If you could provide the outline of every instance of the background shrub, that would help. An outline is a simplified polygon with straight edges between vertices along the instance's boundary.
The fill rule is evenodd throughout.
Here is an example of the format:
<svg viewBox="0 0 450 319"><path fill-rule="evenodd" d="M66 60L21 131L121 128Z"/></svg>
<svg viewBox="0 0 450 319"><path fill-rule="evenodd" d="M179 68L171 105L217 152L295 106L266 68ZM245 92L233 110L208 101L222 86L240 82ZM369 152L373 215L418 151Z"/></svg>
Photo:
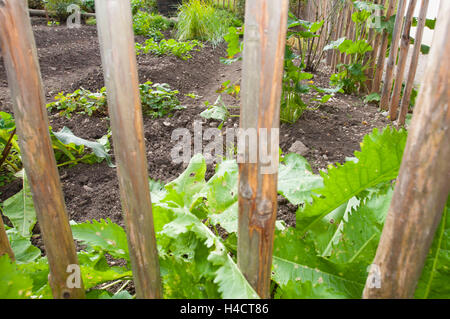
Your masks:
<svg viewBox="0 0 450 319"><path fill-rule="evenodd" d="M67 18L72 14L67 12L67 7L72 4L75 4L81 7L82 7L82 3L81 0L47 0L45 6L50 15L54 16L56 18L61 22L66 22Z"/></svg>
<svg viewBox="0 0 450 319"><path fill-rule="evenodd" d="M215 45L216 45L222 41L225 34L227 34L229 26L233 25L240 24L239 20L234 17L234 15L227 11L214 8L208 1L198 0L191 0L182 4L179 10L177 28L177 37L179 41L196 40L208 41Z"/></svg>
<svg viewBox="0 0 450 319"><path fill-rule="evenodd" d="M44 9L44 5L45 7L43 0L28 0L28 4L29 8L34 9Z"/></svg>

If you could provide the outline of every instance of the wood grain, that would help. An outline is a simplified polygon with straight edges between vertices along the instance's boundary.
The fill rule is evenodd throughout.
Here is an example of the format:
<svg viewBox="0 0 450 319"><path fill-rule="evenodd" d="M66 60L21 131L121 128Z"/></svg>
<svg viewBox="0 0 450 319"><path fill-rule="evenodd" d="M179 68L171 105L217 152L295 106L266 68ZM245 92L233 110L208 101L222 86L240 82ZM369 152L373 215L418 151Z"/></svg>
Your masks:
<svg viewBox="0 0 450 319"><path fill-rule="evenodd" d="M246 0L246 7L242 83L242 101L240 125L242 129L258 129L258 142L262 140L259 129L267 128L270 137L279 127L279 122L281 91L287 23L288 0ZM270 298L270 292L272 253L277 206L277 173L271 174L262 174L263 164L259 161L255 163L249 163L249 146L244 152L245 163L239 163L239 196L238 265L247 279L262 298ZM272 144L269 137L262 145L267 147L269 151L279 149L279 139ZM278 150L270 160L274 163L278 172ZM258 155L262 151L258 146Z"/></svg>
<svg viewBox="0 0 450 319"><path fill-rule="evenodd" d="M148 178L148 169L144 143L143 122L139 88L130 0L96 0L97 23L106 88L108 93L107 98L113 138L123 213L126 221L128 242L137 298L162 298L158 253L156 243Z"/></svg>
<svg viewBox="0 0 450 319"><path fill-rule="evenodd" d="M36 51L36 47L28 14L27 0L2 0L0 4L0 39L2 52L12 97L14 114L22 155L22 159L29 181L36 213L43 239L50 268L50 284L54 298L84 298L84 291L82 283L79 288L68 288L66 283L67 277L71 274L66 272L68 265L78 264L74 241L70 227L53 150L48 129L49 125L40 71Z"/></svg>
<svg viewBox="0 0 450 319"><path fill-rule="evenodd" d="M430 53L428 67L421 88L412 121L405 151L393 197L374 262L380 269L381 288L370 288L369 280L364 290L363 298L412 298L421 273L450 191L450 118L449 98L450 94L450 41L448 41L448 30L450 30L450 1L441 1L440 9Z"/></svg>

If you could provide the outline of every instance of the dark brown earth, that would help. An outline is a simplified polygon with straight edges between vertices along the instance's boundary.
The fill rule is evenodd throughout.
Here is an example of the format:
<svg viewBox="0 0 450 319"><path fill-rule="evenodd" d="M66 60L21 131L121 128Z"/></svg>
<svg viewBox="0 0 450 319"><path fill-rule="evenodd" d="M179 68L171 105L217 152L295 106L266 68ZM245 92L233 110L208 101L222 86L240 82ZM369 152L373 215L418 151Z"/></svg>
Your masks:
<svg viewBox="0 0 450 319"><path fill-rule="evenodd" d="M173 129L186 127L192 131L193 121L202 121L204 129L211 127L217 127L219 123L202 119L199 115L205 108L204 101L214 102L218 95L217 90L222 82L229 80L233 83L240 82L241 66L240 62L230 65L221 64L219 60L225 53L224 46L214 47L207 45L199 52L194 52L192 60L183 61L175 57L159 57L147 55L138 56L139 80L143 82L150 80L155 83L168 83L172 88L180 91L179 98L186 109L178 111L170 118L154 119L144 118L144 125L150 178L166 183L174 179L183 171L185 166L172 164L169 150L177 143L170 140ZM359 149L362 137L376 127L383 128L389 123L374 106L364 105L360 97L338 94L319 109L306 111L298 122L293 125L282 124L280 134L280 147L286 153L293 143L300 140L310 149L305 156L311 164L315 172L326 168L330 163L343 162L347 156L352 156L354 151ZM80 29L68 29L63 26L49 27L41 20L35 19L33 23L42 75L48 102L60 91L68 93L80 87L92 90L98 90L104 85L96 30L95 26L84 26ZM78 222L95 219L109 219L123 226L116 170L108 167L106 163L92 165L81 164L71 168L61 168L60 173L67 206L70 218ZM65 126L71 129L75 135L91 140L99 138L108 132L108 118L92 117L76 115L70 120L55 114L49 114L50 123L55 131ZM4 67L1 61L0 66L0 110L12 112ZM284 220L290 225L294 225L296 208L280 197L279 218ZM0 188L0 202L21 190L21 184L18 180ZM320 86L327 86L330 72L323 66L315 75L313 80ZM225 94L223 98L227 105L238 105L239 101ZM224 128L238 126L239 118L232 118L226 122ZM195 93L202 97L195 100L184 95L190 93ZM42 248L42 243L38 233L34 241ZM213 168L210 164L207 175L212 176Z"/></svg>

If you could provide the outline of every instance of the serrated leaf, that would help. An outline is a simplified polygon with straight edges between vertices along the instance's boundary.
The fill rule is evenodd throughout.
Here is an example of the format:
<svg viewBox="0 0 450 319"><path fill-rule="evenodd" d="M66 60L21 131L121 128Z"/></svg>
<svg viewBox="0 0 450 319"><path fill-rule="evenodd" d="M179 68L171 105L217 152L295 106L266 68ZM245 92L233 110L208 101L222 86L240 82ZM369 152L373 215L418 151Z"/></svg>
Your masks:
<svg viewBox="0 0 450 319"><path fill-rule="evenodd" d="M392 188L388 193L380 196L374 196L351 211L347 220L343 222L343 226L341 230L341 236L338 241L333 247L330 257L331 260L337 263L344 263L361 262L370 265L374 258L378 245L383 227L384 221L389 208L393 193Z"/></svg>
<svg viewBox="0 0 450 319"><path fill-rule="evenodd" d="M168 193L171 197L170 200L181 206L189 208L201 197L201 191L206 184L205 180L206 164L204 157L200 154L195 154L186 170L176 179L165 186ZM167 197L164 201L170 201Z"/></svg>
<svg viewBox="0 0 450 319"><path fill-rule="evenodd" d="M112 256L116 258L122 258L129 261L129 257L126 233L119 225L112 223L110 219L105 220L101 219L100 222L93 220L92 223L88 221L84 223L80 224L71 225L73 236L75 239L80 241L95 249L101 250L107 252Z"/></svg>
<svg viewBox="0 0 450 319"><path fill-rule="evenodd" d="M426 299L449 299L450 297L450 244L450 220L449 216L450 204L450 196L444 210L440 224L437 230L424 266L415 294L415 298Z"/></svg>
<svg viewBox="0 0 450 319"><path fill-rule="evenodd" d="M285 156L284 161L280 166L278 177L278 193L285 197L291 203L294 205L298 205L311 200L312 190L323 187L322 177L313 174L310 164L304 158L297 154L292 153Z"/></svg>
<svg viewBox="0 0 450 319"><path fill-rule="evenodd" d="M381 132L375 129L372 134L365 136L361 147L361 152L355 152L355 156L359 162L349 161L341 165L333 166L329 166L328 174L322 173L324 188L313 191L321 196L314 196L313 203L307 203L304 208L300 208L297 212L297 227L301 232L305 232L325 216L348 201L348 200L366 189L391 180L397 177L402 158L407 136L407 132L403 129L399 131L388 127Z"/></svg>
<svg viewBox="0 0 450 319"><path fill-rule="evenodd" d="M282 287L286 286L289 282L296 282L300 283L311 282L312 285L319 284L323 284L331 289L348 298L361 298L362 293L366 277L365 268L357 265L342 265L336 264L318 255L312 242L305 238L298 232L293 229L287 229L285 232L276 234L274 246L273 265L273 280Z"/></svg>
<svg viewBox="0 0 450 319"><path fill-rule="evenodd" d="M331 287L323 283L321 284L318 283L314 284L311 282L297 282L289 281L282 289L278 289L275 295L275 299L342 299L348 297L340 292L335 290Z"/></svg>
<svg viewBox="0 0 450 319"><path fill-rule="evenodd" d="M7 254L0 256L0 299L23 299L31 297L32 293L32 287L33 283L31 278L22 273L18 270L16 265L10 261L9 257Z"/></svg>

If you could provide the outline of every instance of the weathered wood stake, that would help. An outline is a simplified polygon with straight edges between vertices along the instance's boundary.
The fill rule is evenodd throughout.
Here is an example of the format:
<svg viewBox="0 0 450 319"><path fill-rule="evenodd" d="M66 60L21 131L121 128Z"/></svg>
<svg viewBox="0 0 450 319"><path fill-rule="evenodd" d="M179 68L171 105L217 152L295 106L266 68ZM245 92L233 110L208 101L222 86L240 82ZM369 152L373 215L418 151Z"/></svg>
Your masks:
<svg viewBox="0 0 450 319"><path fill-rule="evenodd" d="M390 115L390 120L394 122L397 118L397 114L403 82L404 77L404 73L406 65L410 43L410 34L412 23L413 15L415 8L416 4L416 0L410 0L409 6L406 14L404 27L401 39L399 56L397 68L397 72L393 91L389 109Z"/></svg>
<svg viewBox="0 0 450 319"><path fill-rule="evenodd" d="M422 0L422 4L420 9L417 28L416 29L415 42L410 65L408 76L405 87L400 107L399 124L403 126L405 123L407 113L409 108L411 95L414 84L416 74L419 58L423 35L425 26L427 12L429 4L429 0Z"/></svg>
<svg viewBox="0 0 450 319"><path fill-rule="evenodd" d="M450 109L449 105L450 89L450 41L448 41L448 30L450 30L450 1L442 1L430 53L428 66L421 89L411 125L402 164L392 200L374 262L379 268L380 289L375 286L370 275L364 291L363 298L412 298L421 273L450 191Z"/></svg>
<svg viewBox="0 0 450 319"><path fill-rule="evenodd" d="M393 74L396 63L396 61L400 39L403 23L406 4L406 0L399 0L398 8L393 32L389 54L389 58L386 67L386 71L384 79L380 102L380 108L383 110L387 110L389 107L389 102L390 100L393 81Z"/></svg>
<svg viewBox="0 0 450 319"><path fill-rule="evenodd" d="M13 108L22 156L22 160L29 180L37 217L44 242L50 270L49 280L54 298L84 298L85 294L82 282L78 288L69 288L67 281L69 275L68 266L78 264L75 246L70 227L53 150L48 129L49 125L36 47L28 14L27 0L0 0L0 42L13 103Z"/></svg>
<svg viewBox="0 0 450 319"><path fill-rule="evenodd" d="M143 129L143 121L140 97L130 2L129 0L96 0L96 11L100 45L107 95L119 181L122 205L127 225L127 234L132 267L136 288L137 298L162 298L159 263L153 221Z"/></svg>
<svg viewBox="0 0 450 319"><path fill-rule="evenodd" d="M243 66L242 75L242 103L240 125L241 129L256 132L258 143L251 142L246 145L245 150L238 150L243 153L239 166L239 208L238 265L250 283L262 298L270 298L270 290L272 255L274 231L277 211L277 182L279 141L278 137L281 91L287 22L288 0L246 0L246 7ZM263 174L264 165L259 158L266 148L270 156L270 163L274 169L273 173ZM249 160L251 156L250 151L256 151L258 159L253 163ZM267 138L260 136L267 128Z"/></svg>

